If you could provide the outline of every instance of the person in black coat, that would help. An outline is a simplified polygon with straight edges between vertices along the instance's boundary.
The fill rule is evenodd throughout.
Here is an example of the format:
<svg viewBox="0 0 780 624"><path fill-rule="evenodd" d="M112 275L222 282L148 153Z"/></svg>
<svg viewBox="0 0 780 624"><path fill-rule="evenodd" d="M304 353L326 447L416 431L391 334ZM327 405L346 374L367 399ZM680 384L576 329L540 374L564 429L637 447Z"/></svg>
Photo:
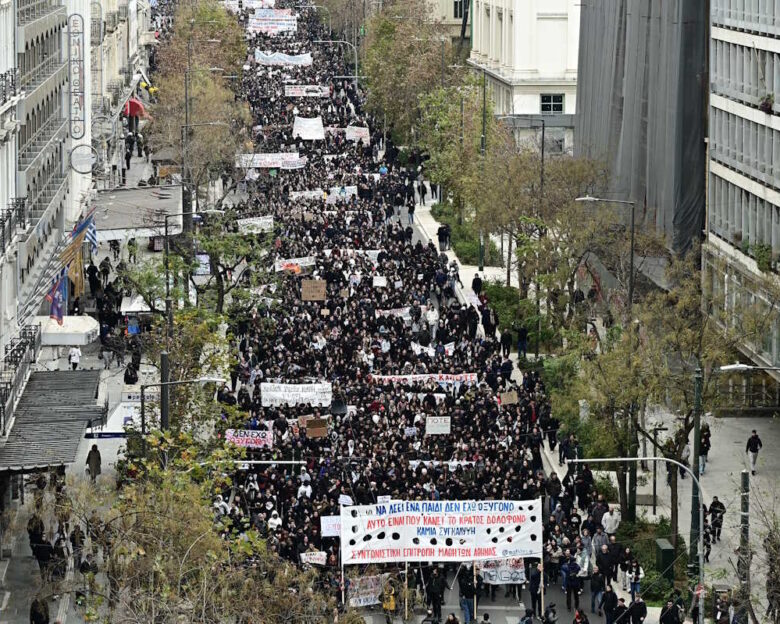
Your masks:
<svg viewBox="0 0 780 624"><path fill-rule="evenodd" d="M618 600L617 596L613 590L612 586L608 584L601 599L599 606L599 610L604 612L606 619L606 624L614 624L615 620L615 614L618 604Z"/></svg>
<svg viewBox="0 0 780 624"><path fill-rule="evenodd" d="M647 606L639 594L637 594L634 601L629 608L629 613L631 624L643 624L647 616Z"/></svg>
<svg viewBox="0 0 780 624"><path fill-rule="evenodd" d="M662 609L660 617L660 624L681 624L679 608L670 600L667 600L666 605Z"/></svg>
<svg viewBox="0 0 780 624"><path fill-rule="evenodd" d="M542 609L540 588L541 582L540 564L533 564L530 569L528 580L528 588L531 599L531 608L533 612L538 614L540 619L542 615Z"/></svg>

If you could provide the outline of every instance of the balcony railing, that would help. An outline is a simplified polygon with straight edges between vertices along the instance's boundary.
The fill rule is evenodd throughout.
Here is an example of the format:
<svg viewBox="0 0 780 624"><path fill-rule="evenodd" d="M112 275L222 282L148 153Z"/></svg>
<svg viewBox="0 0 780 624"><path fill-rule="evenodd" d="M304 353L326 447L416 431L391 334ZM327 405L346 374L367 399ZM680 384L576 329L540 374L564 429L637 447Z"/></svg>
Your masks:
<svg viewBox="0 0 780 624"><path fill-rule="evenodd" d="M11 246L14 242L16 237L17 229L26 227L25 198L13 198L7 209L0 214L0 254L4 254Z"/></svg>
<svg viewBox="0 0 780 624"><path fill-rule="evenodd" d="M0 106L4 105L7 102L14 97L19 94L20 90L19 73L17 68L13 68L1 73L0 74Z"/></svg>
<svg viewBox="0 0 780 624"><path fill-rule="evenodd" d="M62 7L60 3L54 0L18 0L17 5L17 20L19 26L23 26L52 12Z"/></svg>
<svg viewBox="0 0 780 624"><path fill-rule="evenodd" d="M37 194L30 203L28 213L33 224L38 222L42 218L52 201L60 190L63 184L67 180L67 176L58 171L54 171L47 180L45 185L41 187Z"/></svg>
<svg viewBox="0 0 780 624"><path fill-rule="evenodd" d="M49 57L23 75L21 81L22 88L26 90L28 96L39 86L49 78L53 74L64 66L64 62L60 60L59 55Z"/></svg>
<svg viewBox="0 0 780 624"><path fill-rule="evenodd" d="M8 424L12 419L17 400L21 395L30 366L36 361L41 347L41 330L40 325L25 325L21 330L18 338L13 338L6 347L3 364L4 368L0 376L0 426L2 430L2 435L6 436Z"/></svg>
<svg viewBox="0 0 780 624"><path fill-rule="evenodd" d="M124 4L126 5L119 5L118 8L118 20L121 21L126 21L128 18L128 5Z"/></svg>
<svg viewBox="0 0 780 624"><path fill-rule="evenodd" d="M102 43L103 35L103 21L101 17L91 17L91 45L99 45Z"/></svg>
<svg viewBox="0 0 780 624"><path fill-rule="evenodd" d="M47 122L37 130L19 150L19 169L23 171L29 168L57 135L64 135L65 121L61 114L61 108L58 108Z"/></svg>
<svg viewBox="0 0 780 624"><path fill-rule="evenodd" d="M112 32L116 29L118 22L118 13L115 11L106 13L106 18L105 22L106 32Z"/></svg>

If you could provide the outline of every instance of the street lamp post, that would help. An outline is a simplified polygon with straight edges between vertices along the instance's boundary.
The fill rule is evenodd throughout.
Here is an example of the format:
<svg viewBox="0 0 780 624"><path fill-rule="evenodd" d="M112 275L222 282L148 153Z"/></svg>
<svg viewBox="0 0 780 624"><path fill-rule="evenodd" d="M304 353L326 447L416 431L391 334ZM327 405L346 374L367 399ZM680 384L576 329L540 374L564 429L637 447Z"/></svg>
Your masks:
<svg viewBox="0 0 780 624"><path fill-rule="evenodd" d="M697 547L695 553L698 564L698 620L697 624L704 624L704 605L702 599L704 588L704 569L703 518L702 514L698 514L698 526ZM599 458L577 459L567 460L567 463L573 463L577 464L582 463L618 463L629 462L635 464L643 460L635 457L621 457L619 458ZM664 462L672 464L678 468L687 472L692 478L695 487L700 489L700 485L698 475L698 470L694 473L689 467L675 460L663 457L649 457L644 459L647 461L658 462ZM692 527L692 536L695 531Z"/></svg>
<svg viewBox="0 0 780 624"><path fill-rule="evenodd" d="M630 248L629 271L628 298L626 309L626 327L629 332L630 345L633 345L632 326L632 309L635 279L634 262L635 238L635 212L636 202L631 200L607 199L594 197L588 195L574 199L578 202L599 203L610 203L631 206L630 227ZM634 462L629 467L628 502L628 519L632 521L636 519L637 466ZM629 408L629 427L630 443L633 454L636 455L638 450L633 425L633 404Z"/></svg>
<svg viewBox="0 0 780 624"><path fill-rule="evenodd" d="M349 41L343 40L314 40L313 43L343 44L352 47L354 55L354 61L355 67L354 76L354 83L356 92L358 88L358 77L359 73L358 66L358 55L357 46Z"/></svg>

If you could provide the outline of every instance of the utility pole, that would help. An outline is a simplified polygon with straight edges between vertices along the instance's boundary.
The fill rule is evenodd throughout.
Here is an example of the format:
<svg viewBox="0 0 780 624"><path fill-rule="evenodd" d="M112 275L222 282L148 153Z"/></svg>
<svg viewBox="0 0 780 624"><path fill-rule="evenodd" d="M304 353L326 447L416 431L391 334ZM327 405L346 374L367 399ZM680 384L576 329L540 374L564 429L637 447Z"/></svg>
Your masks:
<svg viewBox="0 0 780 624"><path fill-rule="evenodd" d="M635 238L635 210L636 204L632 202L631 206L630 229L630 239L629 279L627 313L630 345L634 345L634 328L632 312L634 285L634 260ZM632 462L629 466L628 501L628 520L632 522L636 521L637 509L636 495L637 489L637 464ZM638 456L638 442L636 428L634 424L634 406L633 401L628 410L629 414L628 428L629 432L630 455ZM630 364L630 354L633 349L629 349L629 366Z"/></svg>
<svg viewBox="0 0 780 624"><path fill-rule="evenodd" d="M545 154L546 124L544 119L541 119L542 126L541 145L540 178L540 188L537 218L541 220L541 215L543 203L545 174ZM539 358L541 328L540 293L540 285L538 277L538 263L537 261L535 294L536 304L537 326L535 345L535 362L538 362ZM538 239L541 239L542 233L541 228L538 231ZM538 248L537 250L537 260L538 258Z"/></svg>
<svg viewBox="0 0 780 624"><path fill-rule="evenodd" d="M445 41L443 37L441 39L441 85L443 89L445 85Z"/></svg>
<svg viewBox="0 0 780 624"><path fill-rule="evenodd" d="M741 473L741 504L740 527L740 540L738 566L738 573L740 585L741 605L746 601L750 590L748 583L750 566L752 557L750 549L749 534L750 471L744 469Z"/></svg>
<svg viewBox="0 0 780 624"><path fill-rule="evenodd" d="M701 514L701 505L698 481L700 477L699 466L700 431L701 420L702 398L703 378L701 369L697 368L694 375L694 428L693 432L694 438L694 450L691 471L694 477L692 485L691 502L691 520L689 568L691 575L695 576L697 572L698 558L697 556L699 523Z"/></svg>

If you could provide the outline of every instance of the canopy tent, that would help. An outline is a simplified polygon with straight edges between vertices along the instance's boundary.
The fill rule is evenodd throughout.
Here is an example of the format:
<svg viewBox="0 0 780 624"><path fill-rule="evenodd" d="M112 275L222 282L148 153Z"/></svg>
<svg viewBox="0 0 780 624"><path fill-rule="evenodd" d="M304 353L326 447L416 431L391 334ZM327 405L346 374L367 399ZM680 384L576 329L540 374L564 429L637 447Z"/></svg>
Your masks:
<svg viewBox="0 0 780 624"><path fill-rule="evenodd" d="M46 346L83 346L95 341L99 335L99 325L97 320L89 316L63 316L62 326L55 320L46 316L37 316L35 322L41 325L41 345Z"/></svg>

